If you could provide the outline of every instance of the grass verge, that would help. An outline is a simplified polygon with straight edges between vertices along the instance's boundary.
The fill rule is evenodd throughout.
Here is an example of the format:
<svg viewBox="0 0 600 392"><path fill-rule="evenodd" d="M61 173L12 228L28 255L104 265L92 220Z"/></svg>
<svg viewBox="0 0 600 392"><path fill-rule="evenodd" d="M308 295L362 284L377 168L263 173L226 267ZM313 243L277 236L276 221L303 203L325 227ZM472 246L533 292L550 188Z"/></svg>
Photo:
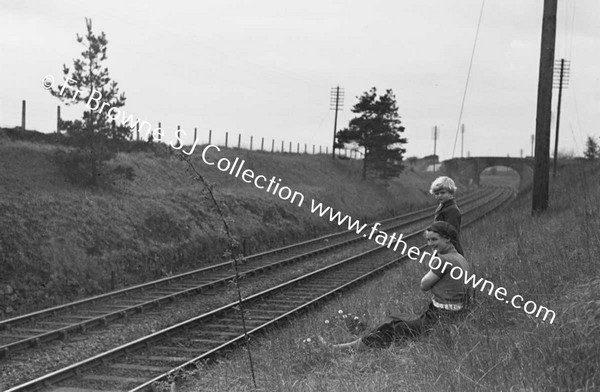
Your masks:
<svg viewBox="0 0 600 392"><path fill-rule="evenodd" d="M459 325L440 327L416 341L382 350L371 350L355 353L338 353L314 344L317 334L333 341L346 341L355 338L344 322L333 322L340 317L339 310L357 315L360 321L373 327L389 313L419 315L429 301L429 295L419 292L418 283L426 268L416 263L407 263L368 284L349 292L322 306L319 310L290 321L268 335L257 338L251 346L259 391L594 391L600 388L600 268L596 257L600 249L600 228L599 207L594 197L600 190L598 165L579 165L565 168L551 185L550 209L541 216L531 217L531 196L521 198L512 205L465 229L464 247L477 275L507 289L509 297L517 294L555 311L557 316L552 324L537 318L478 291L473 314ZM176 387L178 391L254 391L245 352L238 350L214 364L201 365L197 371L186 373Z"/></svg>

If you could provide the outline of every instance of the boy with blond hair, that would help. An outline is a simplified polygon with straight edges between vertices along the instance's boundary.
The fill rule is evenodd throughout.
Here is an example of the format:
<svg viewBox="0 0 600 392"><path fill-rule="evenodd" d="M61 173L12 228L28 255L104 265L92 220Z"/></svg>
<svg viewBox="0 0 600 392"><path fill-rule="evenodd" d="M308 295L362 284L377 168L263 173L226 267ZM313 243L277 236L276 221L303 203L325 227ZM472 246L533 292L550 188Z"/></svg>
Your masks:
<svg viewBox="0 0 600 392"><path fill-rule="evenodd" d="M457 188L454 182L450 177L442 176L435 179L431 185L429 192L435 197L439 204L434 214L434 222L443 221L452 225L457 230L458 235L453 244L459 254L464 256L464 252L460 242L460 236L461 220L462 214L455 201L455 193Z"/></svg>

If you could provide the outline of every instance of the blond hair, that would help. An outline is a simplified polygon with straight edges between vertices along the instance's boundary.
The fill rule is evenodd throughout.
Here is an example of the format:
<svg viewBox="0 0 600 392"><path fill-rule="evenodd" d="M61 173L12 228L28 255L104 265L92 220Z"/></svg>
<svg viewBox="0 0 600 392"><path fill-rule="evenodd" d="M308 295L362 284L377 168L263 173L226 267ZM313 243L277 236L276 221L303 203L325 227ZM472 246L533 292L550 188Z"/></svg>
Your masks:
<svg viewBox="0 0 600 392"><path fill-rule="evenodd" d="M456 192L457 188L454 182L451 178L444 176L442 176L437 178L433 181L429 190L430 194L434 194L434 192L442 189L446 190L450 193L453 194Z"/></svg>

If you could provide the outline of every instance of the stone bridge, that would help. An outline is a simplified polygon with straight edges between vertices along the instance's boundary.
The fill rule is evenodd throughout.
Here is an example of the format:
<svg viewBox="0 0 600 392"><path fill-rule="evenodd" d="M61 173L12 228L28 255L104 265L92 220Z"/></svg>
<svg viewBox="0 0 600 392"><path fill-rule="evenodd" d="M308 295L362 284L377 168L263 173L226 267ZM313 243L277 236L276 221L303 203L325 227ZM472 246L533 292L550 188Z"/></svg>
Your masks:
<svg viewBox="0 0 600 392"><path fill-rule="evenodd" d="M448 176L453 178L457 178L468 183L473 183L479 186L480 177L481 173L487 168L495 166L503 166L511 168L519 174L520 178L520 183L519 188L522 189L530 184L533 178L534 158L528 158L492 157L471 157L467 158L455 158L441 162L441 171Z"/></svg>

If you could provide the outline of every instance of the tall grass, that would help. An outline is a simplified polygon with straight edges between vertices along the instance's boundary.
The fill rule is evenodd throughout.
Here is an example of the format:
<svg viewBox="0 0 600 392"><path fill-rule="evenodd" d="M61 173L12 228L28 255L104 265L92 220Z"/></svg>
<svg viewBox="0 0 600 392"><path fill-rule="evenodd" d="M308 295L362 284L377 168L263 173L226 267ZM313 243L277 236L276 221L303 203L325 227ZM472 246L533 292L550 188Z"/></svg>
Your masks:
<svg viewBox="0 0 600 392"><path fill-rule="evenodd" d="M0 131L0 317L11 317L24 312L182 272L224 260L229 241L220 230L221 224L214 207L207 201L205 193L170 147L156 148L156 152L119 153L110 168L130 168L136 176L118 178L102 187L86 187L73 185L66 179L54 157L55 145L7 139ZM244 246L247 255L311 238L340 228L310 213L308 197L313 197L359 219L375 220L415 205L431 205L424 196L432 179L408 171L399 178L385 183L360 179L360 162L333 160L328 156L277 154L224 148L219 156L244 159L246 166L259 174L281 178L282 183L305 194L308 202L301 208L203 163L198 149L192 157L196 166L213 186L219 202L232 220L234 234ZM365 200L370 200L365 207L360 207Z"/></svg>
<svg viewBox="0 0 600 392"><path fill-rule="evenodd" d="M510 297L517 294L555 311L557 316L552 324L478 291L472 314L461 324L438 327L430 334L412 342L381 350L374 349L355 353L339 353L312 342L318 334L332 341L346 341L355 338L342 324L329 322L339 310L358 314L373 327L389 313L420 314L430 297L419 292L418 283L425 270L416 263L405 264L368 284L330 302L317 311L291 321L268 335L259 338L251 345L260 391L571 391L594 391L600 389L600 267L597 258L600 248L600 231L599 204L595 198L600 191L598 165L566 166L551 187L550 209L545 213L532 218L530 197L523 197L512 205L465 229L463 238L467 256L478 275L506 288ZM253 391L247 363L242 354L233 353L230 357L186 375L186 381L177 385L177 391Z"/></svg>

